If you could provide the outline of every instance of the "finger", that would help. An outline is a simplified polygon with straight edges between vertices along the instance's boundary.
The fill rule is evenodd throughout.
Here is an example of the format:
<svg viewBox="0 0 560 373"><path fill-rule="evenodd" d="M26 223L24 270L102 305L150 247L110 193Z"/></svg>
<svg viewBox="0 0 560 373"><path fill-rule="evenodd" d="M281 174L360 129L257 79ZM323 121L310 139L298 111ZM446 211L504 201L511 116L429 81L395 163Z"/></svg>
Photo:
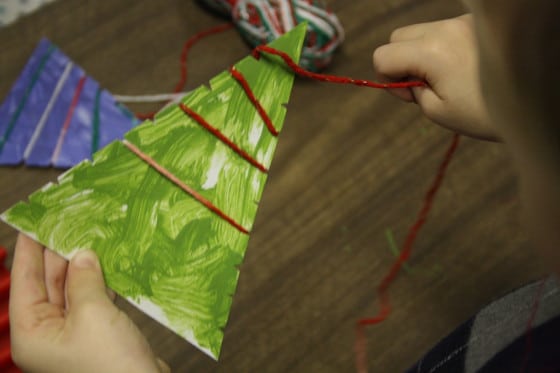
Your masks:
<svg viewBox="0 0 560 373"><path fill-rule="evenodd" d="M429 72L429 67L423 54L426 53L422 44L417 42L410 41L385 45L377 49L374 53L373 59L374 67L380 78L378 79L399 80L411 79L414 80L422 80L427 82L429 86L413 88L407 92L403 90L392 90L391 93L396 95L402 99L409 102L414 101L419 104L426 115L433 120L437 120L437 113L441 111L441 100L436 93L431 87Z"/></svg>
<svg viewBox="0 0 560 373"><path fill-rule="evenodd" d="M171 373L171 369L170 368L167 364L166 362L165 362L159 358L157 358L157 362L160 372L161 373Z"/></svg>
<svg viewBox="0 0 560 373"><path fill-rule="evenodd" d="M20 234L17 241L11 275L10 304L10 318L14 321L26 315L28 311L29 307L48 301L48 296L45 284L45 279L43 255L43 246L24 235Z"/></svg>
<svg viewBox="0 0 560 373"><path fill-rule="evenodd" d="M428 71L429 66L423 58L424 48L421 44L415 41L404 41L406 42L393 43L382 46L376 49L373 55L373 62L374 68L380 79L384 78L386 79L395 80L411 78L415 80L427 80L428 76Z"/></svg>
<svg viewBox="0 0 560 373"><path fill-rule="evenodd" d="M390 82L410 80L424 80L426 74L422 73L417 60L414 55L418 53L417 48L417 43L398 43L390 44L380 47L374 52L373 59L374 68L377 75L377 80L383 83ZM415 98L412 90L408 88L399 88L395 89L387 89L388 92L406 102L415 102Z"/></svg>
<svg viewBox="0 0 560 373"><path fill-rule="evenodd" d="M84 250L77 253L70 262L68 268L68 273L66 283L66 292L69 310L71 313L73 308L89 302L105 302L110 301L107 295L105 284L98 259L95 253L90 250Z"/></svg>
<svg viewBox="0 0 560 373"><path fill-rule="evenodd" d="M406 102L415 102L415 97L414 99L413 91L409 88L397 88L395 89L387 89L386 91L393 95L394 96Z"/></svg>
<svg viewBox="0 0 560 373"><path fill-rule="evenodd" d="M412 89L415 100L419 105L426 116L430 119L437 123L442 124L441 115L445 110L442 100L433 90L428 87L417 87Z"/></svg>
<svg viewBox="0 0 560 373"><path fill-rule="evenodd" d="M429 27L429 23L421 23L402 27L397 29L392 32L390 38L391 43L397 42L408 41L421 38L425 35Z"/></svg>
<svg viewBox="0 0 560 373"><path fill-rule="evenodd" d="M44 260L45 282L49 302L62 308L64 307L65 300L64 299L64 289L68 262L63 258L53 251L45 248L44 253Z"/></svg>
<svg viewBox="0 0 560 373"><path fill-rule="evenodd" d="M411 88L390 88L384 90L402 100L408 102L414 102L414 97ZM391 79L383 75L378 74L376 79L381 83L391 83L397 81L402 81L402 79Z"/></svg>
<svg viewBox="0 0 560 373"><path fill-rule="evenodd" d="M106 293L109 299L114 303L116 299L116 293L111 289L107 287L106 288Z"/></svg>
<svg viewBox="0 0 560 373"><path fill-rule="evenodd" d="M406 102L416 102L411 88L386 88L385 91L398 98ZM390 83L404 80L400 79L389 79L385 77L378 77L378 81L381 83Z"/></svg>

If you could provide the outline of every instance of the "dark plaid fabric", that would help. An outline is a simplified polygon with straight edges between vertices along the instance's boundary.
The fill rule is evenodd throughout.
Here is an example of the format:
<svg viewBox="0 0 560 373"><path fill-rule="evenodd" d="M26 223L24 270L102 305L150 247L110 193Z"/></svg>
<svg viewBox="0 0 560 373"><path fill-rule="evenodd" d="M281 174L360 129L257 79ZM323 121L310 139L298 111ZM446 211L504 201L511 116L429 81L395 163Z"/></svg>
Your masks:
<svg viewBox="0 0 560 373"><path fill-rule="evenodd" d="M536 282L514 291L490 304L444 339L429 352L414 366L407 371L411 373L455 372L459 373L482 372L560 372L560 283L556 277L551 276L544 280Z"/></svg>

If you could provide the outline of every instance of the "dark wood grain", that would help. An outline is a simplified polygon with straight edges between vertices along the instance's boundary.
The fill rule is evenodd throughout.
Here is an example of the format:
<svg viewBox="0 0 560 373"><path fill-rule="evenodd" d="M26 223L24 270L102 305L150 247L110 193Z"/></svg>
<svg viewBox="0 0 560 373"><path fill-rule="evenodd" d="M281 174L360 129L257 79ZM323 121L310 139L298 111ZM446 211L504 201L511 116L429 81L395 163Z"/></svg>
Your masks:
<svg viewBox="0 0 560 373"><path fill-rule="evenodd" d="M414 219L452 134L429 123L415 105L402 103L383 92L297 80L289 106L288 115L244 263L227 328L220 363L216 363L121 300L119 304L138 323L155 350L176 372L353 372L354 321L377 311L375 288L393 260L384 232L390 228L400 243ZM410 264L415 272L401 276L391 289L394 311L388 321L367 331L369 364L380 372L402 371L451 330L492 299L545 273L520 223L516 181L503 146L463 139L430 217L417 242ZM60 0L0 31L0 98L6 94L41 36L47 36L111 92L135 94L170 91L177 81L179 52L184 40L196 32L224 21L188 0L167 1L129 0L98 1ZM328 72L372 79L371 55L374 49L387 41L391 31L399 26L460 15L463 10L458 0L334 0L330 3L346 28L346 41ZM197 86L250 52L235 30L203 41L192 50L188 88ZM0 211L57 177L59 171L18 168L0 168ZM13 248L17 232L0 224L0 244ZM153 106L132 106L133 110L152 110Z"/></svg>

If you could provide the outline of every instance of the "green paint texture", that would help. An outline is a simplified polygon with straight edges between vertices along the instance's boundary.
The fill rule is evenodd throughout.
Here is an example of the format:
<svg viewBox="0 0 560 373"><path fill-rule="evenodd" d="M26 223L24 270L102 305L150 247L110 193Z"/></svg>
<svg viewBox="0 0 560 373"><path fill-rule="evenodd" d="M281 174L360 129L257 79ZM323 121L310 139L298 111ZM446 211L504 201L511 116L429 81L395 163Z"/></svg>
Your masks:
<svg viewBox="0 0 560 373"><path fill-rule="evenodd" d="M239 275L237 267L242 261L247 247L249 236L240 232L140 159L117 140L95 153L92 162L82 162L58 178L57 184L48 184L29 196L29 203L19 202L1 215L4 221L67 258L71 258L77 250L92 248L99 255L107 285L142 310L189 341L216 360L219 356L225 327ZM244 227L251 230L267 176L251 165L187 115L175 104L158 113L153 121L147 121L126 134L125 138L206 198ZM278 139L271 135L240 85L227 71L210 80L210 88L201 86L182 100L201 116L268 168L271 162ZM277 129L281 130L295 75L277 58L266 56L257 60L250 56L235 64L236 68L243 74ZM287 53L298 61L306 30L303 24L269 45Z"/></svg>

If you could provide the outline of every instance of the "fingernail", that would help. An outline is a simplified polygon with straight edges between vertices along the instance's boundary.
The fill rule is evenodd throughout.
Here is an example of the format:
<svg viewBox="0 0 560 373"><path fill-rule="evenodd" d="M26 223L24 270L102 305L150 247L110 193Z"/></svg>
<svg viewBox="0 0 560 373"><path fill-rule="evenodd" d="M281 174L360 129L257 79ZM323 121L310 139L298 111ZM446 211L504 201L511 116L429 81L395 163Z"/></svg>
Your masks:
<svg viewBox="0 0 560 373"><path fill-rule="evenodd" d="M99 263L96 254L91 250L84 250L75 254L75 255L72 261L75 266L81 268L99 268Z"/></svg>

